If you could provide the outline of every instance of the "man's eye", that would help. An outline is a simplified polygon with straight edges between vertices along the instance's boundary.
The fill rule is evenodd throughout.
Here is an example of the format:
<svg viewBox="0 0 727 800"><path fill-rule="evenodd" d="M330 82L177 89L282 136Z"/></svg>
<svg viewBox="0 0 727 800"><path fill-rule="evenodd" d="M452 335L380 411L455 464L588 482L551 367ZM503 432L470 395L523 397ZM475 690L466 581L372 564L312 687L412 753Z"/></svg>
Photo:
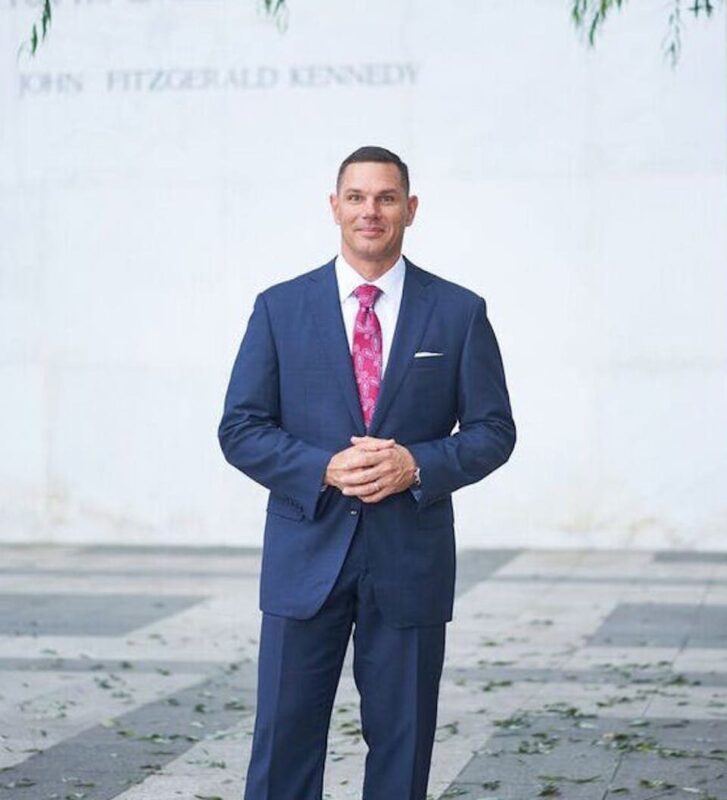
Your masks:
<svg viewBox="0 0 727 800"><path fill-rule="evenodd" d="M360 200L361 196L357 194L351 194L347 197L349 201L356 202Z"/></svg>
<svg viewBox="0 0 727 800"><path fill-rule="evenodd" d="M385 196L382 198L382 202L389 204L393 203L395 199L393 196Z"/></svg>

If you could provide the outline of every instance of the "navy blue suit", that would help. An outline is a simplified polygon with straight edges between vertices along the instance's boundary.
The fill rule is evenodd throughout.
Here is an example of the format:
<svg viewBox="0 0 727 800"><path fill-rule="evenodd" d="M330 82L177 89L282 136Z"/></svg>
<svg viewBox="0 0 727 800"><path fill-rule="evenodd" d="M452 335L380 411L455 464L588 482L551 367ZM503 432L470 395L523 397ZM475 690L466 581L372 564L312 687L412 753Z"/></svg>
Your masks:
<svg viewBox="0 0 727 800"><path fill-rule="evenodd" d="M362 696L363 731L370 749L364 786L364 800L424 800L436 714L436 695L443 655L444 624L452 618L455 572L455 544L451 493L479 480L508 460L516 438L499 350L487 317L484 300L470 291L427 272L407 260L403 294L392 345L370 429L365 431L338 294L334 261L259 294L231 374L218 436L227 461L270 490L264 538L260 593L263 620L255 743L248 781L247 800L317 800L320 796L326 731L341 662L352 624L363 640L353 668ZM351 435L393 438L411 452L422 473L418 499L408 490L368 505L331 487L320 490L331 456L350 446ZM410 722L395 723L396 702L412 708ZM413 696L401 688L410 682L418 686ZM405 665L392 667L392 658L404 659ZM303 692L314 695L309 703L298 696ZM430 357L414 357L417 352L438 353ZM306 664L303 677L296 665Z"/></svg>

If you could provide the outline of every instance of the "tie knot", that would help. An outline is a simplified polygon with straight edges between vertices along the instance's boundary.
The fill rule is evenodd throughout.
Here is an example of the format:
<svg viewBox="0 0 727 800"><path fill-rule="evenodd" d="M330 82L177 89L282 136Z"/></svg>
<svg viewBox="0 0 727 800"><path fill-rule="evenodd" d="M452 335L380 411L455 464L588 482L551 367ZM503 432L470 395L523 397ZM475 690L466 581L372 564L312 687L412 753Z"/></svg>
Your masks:
<svg viewBox="0 0 727 800"><path fill-rule="evenodd" d="M372 309L382 290L376 286L369 284L362 284L354 290L354 294L358 300L361 306L367 309Z"/></svg>

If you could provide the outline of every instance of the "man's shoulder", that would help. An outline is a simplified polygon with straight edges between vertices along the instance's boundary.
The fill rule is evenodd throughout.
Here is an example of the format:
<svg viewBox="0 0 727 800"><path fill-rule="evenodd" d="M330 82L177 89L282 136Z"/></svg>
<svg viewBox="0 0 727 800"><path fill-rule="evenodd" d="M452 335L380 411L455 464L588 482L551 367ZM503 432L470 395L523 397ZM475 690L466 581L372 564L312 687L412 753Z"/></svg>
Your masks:
<svg viewBox="0 0 727 800"><path fill-rule="evenodd" d="M323 277L327 271L333 268L333 261L329 261L322 265L299 274L291 278L273 284L261 292L265 299L274 301L285 298L298 293L302 290L309 279L317 280Z"/></svg>
<svg viewBox="0 0 727 800"><path fill-rule="evenodd" d="M447 279L436 273L421 267L406 259L407 267L411 269L419 282L427 286L437 293L438 297L455 304L471 307L482 302L483 298L476 292L462 285Z"/></svg>

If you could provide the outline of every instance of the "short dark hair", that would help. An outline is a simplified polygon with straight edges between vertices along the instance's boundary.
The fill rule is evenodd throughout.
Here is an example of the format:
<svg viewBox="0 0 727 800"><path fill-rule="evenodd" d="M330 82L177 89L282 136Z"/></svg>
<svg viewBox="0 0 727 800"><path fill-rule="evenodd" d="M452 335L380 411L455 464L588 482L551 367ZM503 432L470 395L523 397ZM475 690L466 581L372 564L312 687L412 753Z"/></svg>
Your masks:
<svg viewBox="0 0 727 800"><path fill-rule="evenodd" d="M394 164L398 169L400 174L401 182L407 196L410 188L408 167L400 158L398 155L380 146L365 146L359 148L344 159L340 166L337 177L336 185L337 191L340 189L341 182L344 171L349 164L365 162L388 163Z"/></svg>

